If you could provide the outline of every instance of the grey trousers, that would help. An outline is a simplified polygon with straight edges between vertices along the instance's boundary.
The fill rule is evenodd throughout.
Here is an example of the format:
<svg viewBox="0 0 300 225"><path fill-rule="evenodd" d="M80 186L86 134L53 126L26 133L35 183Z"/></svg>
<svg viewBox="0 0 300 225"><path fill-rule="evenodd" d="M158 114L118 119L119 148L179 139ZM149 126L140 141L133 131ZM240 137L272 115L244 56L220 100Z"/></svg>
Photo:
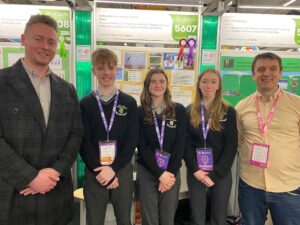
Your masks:
<svg viewBox="0 0 300 225"><path fill-rule="evenodd" d="M168 191L164 193L160 193L158 190L158 186L159 182L143 165L138 164L137 174L137 178L139 193L139 198L141 203L142 221L142 225L174 225L174 219L178 203L179 192L180 188L180 173L179 171L176 177L176 181L172 188Z"/></svg>
<svg viewBox="0 0 300 225"><path fill-rule="evenodd" d="M230 173L220 180L216 182L214 186L210 188L211 193L210 212L210 225L226 225L227 210L232 183L231 171ZM187 171L187 182L190 195L191 219L191 225L205 225L206 214L207 192L206 194L207 189L206 186L196 179L193 174Z"/></svg>
<svg viewBox="0 0 300 225"><path fill-rule="evenodd" d="M89 225L104 225L107 204L111 201L116 219L118 225L132 225L131 220L131 211L133 192L133 167L131 163L129 163L123 168L119 171L117 175L119 183L119 187L115 189L109 190L98 182L93 174L91 174L87 169L85 175L85 180L83 190L86 205L87 215L87 220Z"/></svg>

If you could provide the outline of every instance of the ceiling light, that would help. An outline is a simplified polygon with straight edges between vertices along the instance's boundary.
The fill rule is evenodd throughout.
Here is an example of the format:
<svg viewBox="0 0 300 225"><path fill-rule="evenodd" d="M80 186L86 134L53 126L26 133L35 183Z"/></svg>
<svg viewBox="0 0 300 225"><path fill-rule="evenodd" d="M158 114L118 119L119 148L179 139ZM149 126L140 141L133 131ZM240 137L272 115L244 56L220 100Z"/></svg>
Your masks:
<svg viewBox="0 0 300 225"><path fill-rule="evenodd" d="M291 0L289 1L282 5L285 7L291 4L297 0Z"/></svg>
<svg viewBox="0 0 300 225"><path fill-rule="evenodd" d="M231 1L227 4L227 8L228 7L232 6L233 2ZM295 1L296 0L294 0L294 1Z"/></svg>
<svg viewBox="0 0 300 225"><path fill-rule="evenodd" d="M255 5L238 5L238 8L247 9L267 9L272 10L270 9L275 10L300 10L300 7L288 7L278 6L262 5L261 6Z"/></svg>
<svg viewBox="0 0 300 225"><path fill-rule="evenodd" d="M193 4L189 4L171 3L166 3L160 2L162 3L147 1L143 1L142 3L145 5L157 5L172 6L176 6L193 7L200 7L204 6L200 4L198 5ZM115 4L113 3L124 4L130 4L132 5L141 4L141 1L137 2L133 1L127 1L109 0L94 0L95 3L108 3ZM200 0L199 3L201 2Z"/></svg>

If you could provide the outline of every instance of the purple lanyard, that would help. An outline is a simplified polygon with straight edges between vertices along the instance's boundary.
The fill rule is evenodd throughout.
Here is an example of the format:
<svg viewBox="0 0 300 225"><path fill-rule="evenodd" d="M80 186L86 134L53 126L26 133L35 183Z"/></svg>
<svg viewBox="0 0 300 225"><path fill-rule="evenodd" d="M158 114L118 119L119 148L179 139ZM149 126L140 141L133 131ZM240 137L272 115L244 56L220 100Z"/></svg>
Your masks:
<svg viewBox="0 0 300 225"><path fill-rule="evenodd" d="M210 114L209 119L205 128L205 121L204 104L201 104L201 119L202 129L204 141L204 146L206 149L206 142L209 129L211 121L212 114L213 110Z"/></svg>
<svg viewBox="0 0 300 225"><path fill-rule="evenodd" d="M107 121L105 116L104 111L99 94L98 90L96 90L95 89L94 94L97 100L100 111L100 112L105 129L107 133L107 142L109 139L109 131L111 130L115 117L116 113L116 109L119 95L119 90L118 88L116 94L112 111L112 113L109 126L108 127Z"/></svg>
<svg viewBox="0 0 300 225"><path fill-rule="evenodd" d="M159 129L157 118L154 110L152 110L153 114L154 121L155 125L156 132L159 142L161 152L163 148L163 145L164 133L165 127L166 117L164 114L162 117L162 123L161 132Z"/></svg>

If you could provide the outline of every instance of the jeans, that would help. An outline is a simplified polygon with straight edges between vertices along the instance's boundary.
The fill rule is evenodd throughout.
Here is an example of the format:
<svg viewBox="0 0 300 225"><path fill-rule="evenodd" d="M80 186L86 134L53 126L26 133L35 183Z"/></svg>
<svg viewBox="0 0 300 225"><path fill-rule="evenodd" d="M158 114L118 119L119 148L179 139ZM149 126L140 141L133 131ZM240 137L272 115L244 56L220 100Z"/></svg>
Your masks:
<svg viewBox="0 0 300 225"><path fill-rule="evenodd" d="M246 225L264 225L265 223L268 210L270 211L272 220L274 225L300 225L300 188L290 192L277 193L271 192L267 192L250 186L240 179L239 184L239 194L238 196L239 204L243 219Z"/></svg>

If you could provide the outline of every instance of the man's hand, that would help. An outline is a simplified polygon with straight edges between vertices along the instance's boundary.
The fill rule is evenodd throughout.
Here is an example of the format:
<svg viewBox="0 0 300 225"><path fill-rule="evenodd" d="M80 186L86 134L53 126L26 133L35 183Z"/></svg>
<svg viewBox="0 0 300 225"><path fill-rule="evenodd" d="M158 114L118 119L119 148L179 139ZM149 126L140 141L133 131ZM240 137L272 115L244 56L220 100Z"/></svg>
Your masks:
<svg viewBox="0 0 300 225"><path fill-rule="evenodd" d="M40 170L37 176L29 183L28 187L27 187L19 193L25 196L26 196L30 194L32 194L32 195L40 193L40 194L44 194L47 192L48 192L54 188L57 184L60 178L59 179L60 173L55 170L51 168L45 168L41 170Z"/></svg>
<svg viewBox="0 0 300 225"><path fill-rule="evenodd" d="M104 186L108 184L111 179L115 176L115 172L113 170L110 166L100 166L102 167L98 167L94 169L95 172L99 172L97 176L96 177L96 178L100 184Z"/></svg>

